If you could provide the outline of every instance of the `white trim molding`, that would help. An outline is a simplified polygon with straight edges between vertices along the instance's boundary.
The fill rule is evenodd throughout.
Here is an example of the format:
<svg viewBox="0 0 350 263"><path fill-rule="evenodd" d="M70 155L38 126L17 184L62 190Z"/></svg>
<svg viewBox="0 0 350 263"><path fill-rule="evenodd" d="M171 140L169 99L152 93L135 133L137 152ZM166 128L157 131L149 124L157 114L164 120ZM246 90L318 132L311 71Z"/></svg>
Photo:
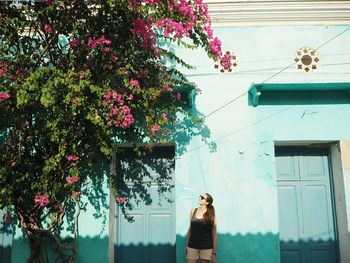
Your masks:
<svg viewBox="0 0 350 263"><path fill-rule="evenodd" d="M348 219L349 215L347 210L347 206L349 199L347 201L347 196L346 192L349 191L349 173L347 172L349 169L350 159L349 155L350 151L350 141L342 140L335 143L331 144L330 151L331 149L331 161L333 177L334 195L334 199L337 224L338 246L340 259L340 263L346 263L350 262L350 247L349 230Z"/></svg>
<svg viewBox="0 0 350 263"><path fill-rule="evenodd" d="M212 19L213 26L219 26L260 25L280 25L305 24L309 25L350 24L350 0L344 0L340 1L332 0L248 0L204 0L208 5L209 13Z"/></svg>

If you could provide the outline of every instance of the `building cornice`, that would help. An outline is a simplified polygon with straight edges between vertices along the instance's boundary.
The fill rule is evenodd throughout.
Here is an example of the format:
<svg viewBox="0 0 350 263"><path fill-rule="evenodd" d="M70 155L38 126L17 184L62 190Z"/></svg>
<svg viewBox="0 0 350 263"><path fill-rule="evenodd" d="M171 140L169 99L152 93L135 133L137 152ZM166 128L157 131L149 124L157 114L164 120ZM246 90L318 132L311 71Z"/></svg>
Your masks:
<svg viewBox="0 0 350 263"><path fill-rule="evenodd" d="M299 0L294 1L284 0L272 0L268 1L262 0L244 0L240 1L232 0L223 1L207 0L210 15L214 26L257 25L263 25L270 24L274 25L309 24L325 24L350 24L350 1L348 0L343 1L327 0Z"/></svg>

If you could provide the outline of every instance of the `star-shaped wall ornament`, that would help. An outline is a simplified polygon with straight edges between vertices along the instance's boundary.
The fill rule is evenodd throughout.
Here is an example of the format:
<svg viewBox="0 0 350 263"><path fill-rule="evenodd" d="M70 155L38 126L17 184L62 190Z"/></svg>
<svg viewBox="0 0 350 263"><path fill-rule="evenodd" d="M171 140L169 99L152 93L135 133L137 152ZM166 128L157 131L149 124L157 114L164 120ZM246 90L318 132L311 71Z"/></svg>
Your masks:
<svg viewBox="0 0 350 263"><path fill-rule="evenodd" d="M307 47L303 47L299 49L298 49L295 56L294 60L296 64L297 69L300 69L305 71L306 72L310 72L317 69L319 67L320 63L320 58L318 53L315 49Z"/></svg>

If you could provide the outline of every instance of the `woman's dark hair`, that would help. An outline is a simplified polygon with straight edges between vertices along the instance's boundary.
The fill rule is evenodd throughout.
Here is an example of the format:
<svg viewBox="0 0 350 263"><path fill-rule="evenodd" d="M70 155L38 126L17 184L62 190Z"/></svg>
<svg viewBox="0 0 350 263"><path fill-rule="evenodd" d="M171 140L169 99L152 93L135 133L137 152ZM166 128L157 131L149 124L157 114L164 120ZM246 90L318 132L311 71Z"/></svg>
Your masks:
<svg viewBox="0 0 350 263"><path fill-rule="evenodd" d="M206 194L206 200L208 203L207 207L207 211L204 213L203 218L204 221L209 223L214 224L215 214L215 210L213 204L212 206L213 200L213 199L211 195L207 193Z"/></svg>

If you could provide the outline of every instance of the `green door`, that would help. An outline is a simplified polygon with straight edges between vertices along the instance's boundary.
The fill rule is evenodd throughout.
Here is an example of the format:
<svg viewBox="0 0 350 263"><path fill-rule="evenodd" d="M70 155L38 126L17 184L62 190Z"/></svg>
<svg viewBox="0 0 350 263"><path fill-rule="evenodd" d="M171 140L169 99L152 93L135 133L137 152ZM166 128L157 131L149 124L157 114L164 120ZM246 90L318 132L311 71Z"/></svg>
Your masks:
<svg viewBox="0 0 350 263"><path fill-rule="evenodd" d="M324 149L317 149L286 147L278 147L276 150L276 162L279 210L280 245L281 257L281 263L337 263L338 256L335 229L335 223L333 204L333 198L330 175L328 152Z"/></svg>
<svg viewBox="0 0 350 263"><path fill-rule="evenodd" d="M117 205L116 214L116 232L116 236L115 263L176 263L175 244L176 239L175 222L175 216L174 169L175 163L173 149L159 148L142 158L144 167L147 171L148 177L144 179L145 197L143 201L138 203L132 198L127 201L133 203L133 210L128 210L128 214L133 217L134 221L130 222L123 215L121 210ZM119 156L119 162L117 156L117 175L126 170L120 166L130 166L130 160L136 156L131 156L127 157ZM131 187L138 187L133 185L130 181ZM139 176L137 173L132 176ZM159 178L163 178L160 183Z"/></svg>

